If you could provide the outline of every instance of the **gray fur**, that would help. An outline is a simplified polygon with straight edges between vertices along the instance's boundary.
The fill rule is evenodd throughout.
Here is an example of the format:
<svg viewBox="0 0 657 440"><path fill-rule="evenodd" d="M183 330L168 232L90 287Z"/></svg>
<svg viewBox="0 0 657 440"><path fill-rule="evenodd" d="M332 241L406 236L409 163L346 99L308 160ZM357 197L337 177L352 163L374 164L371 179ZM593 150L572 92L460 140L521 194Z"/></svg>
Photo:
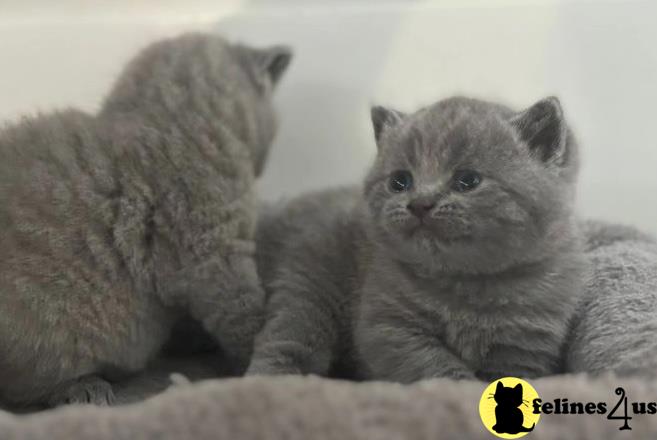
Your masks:
<svg viewBox="0 0 657 440"><path fill-rule="evenodd" d="M352 317L357 298L356 291L360 274L358 252L366 244L365 233L353 212L361 201L357 188L342 188L302 196L284 205L265 209L259 220L256 239L258 271L268 294L267 316L265 326L256 339L254 355L246 374L314 374L340 376L354 374L351 335Z"/></svg>
<svg viewBox="0 0 657 440"><path fill-rule="evenodd" d="M0 132L0 372L0 399L13 404L79 402L112 403L111 379L142 369L164 343L175 320L188 313L201 322L239 367L249 361L253 336L261 326L263 295L253 259L255 219L253 183L262 169L276 126L271 101L272 89L291 57L288 49L258 50L230 44L218 36L191 34L150 45L128 65L96 117L72 109L29 118Z"/></svg>
<svg viewBox="0 0 657 440"><path fill-rule="evenodd" d="M360 196L345 190L308 195L290 203L281 213L266 215L258 233L258 266L269 295L267 323L257 339L249 374L304 373L349 375L406 382L430 377L485 378L502 375L537 376L557 372L563 343L585 271L572 211L578 165L577 147L565 121L558 100L549 97L519 114L499 105L466 98L450 98L410 115L374 107L372 116L379 153ZM458 193L450 187L455 170L474 169L483 175L482 185L468 193ZM395 193L389 187L390 175L397 170L412 170L416 185L410 191ZM421 223L407 207L418 198L433 206Z"/></svg>

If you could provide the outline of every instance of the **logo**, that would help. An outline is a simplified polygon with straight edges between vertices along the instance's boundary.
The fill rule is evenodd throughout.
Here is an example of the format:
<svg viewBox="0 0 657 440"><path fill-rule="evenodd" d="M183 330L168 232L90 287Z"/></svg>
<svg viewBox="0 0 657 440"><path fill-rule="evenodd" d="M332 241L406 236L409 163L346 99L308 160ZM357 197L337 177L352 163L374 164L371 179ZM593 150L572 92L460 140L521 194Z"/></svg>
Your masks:
<svg viewBox="0 0 657 440"><path fill-rule="evenodd" d="M602 401L596 402L588 402L570 401L565 397L560 397L548 402L543 402L540 398L533 401L534 413L539 413L549 415L567 416L576 415L585 415L590 416L594 415L605 416L607 420L612 421L618 420L620 424L617 430L624 431L629 431L633 430L629 423L634 417L632 416L653 415L657 414L657 402L653 401L631 401L628 396L625 389L619 386L614 392L618 398L615 404Z"/></svg>
<svg viewBox="0 0 657 440"><path fill-rule="evenodd" d="M479 405L479 413L484 426L494 435L501 438L510 439L520 438L533 431L540 418L540 413L534 412L531 403L540 399L535 389L524 380L513 377L506 377L497 380L488 385L482 394Z"/></svg>
<svg viewBox="0 0 657 440"><path fill-rule="evenodd" d="M505 377L495 381L488 385L482 394L479 404L479 412L483 425L494 435L501 438L512 439L523 437L535 429L541 415L548 417L596 416L605 418L609 421L615 421L619 424L617 429L621 431L632 431L631 421L637 416L652 415L657 415L657 401L632 401L622 386L615 387L614 393L617 397L611 401L581 401L573 400L563 396L544 400L539 397L537 391L527 382L521 379L513 377Z"/></svg>

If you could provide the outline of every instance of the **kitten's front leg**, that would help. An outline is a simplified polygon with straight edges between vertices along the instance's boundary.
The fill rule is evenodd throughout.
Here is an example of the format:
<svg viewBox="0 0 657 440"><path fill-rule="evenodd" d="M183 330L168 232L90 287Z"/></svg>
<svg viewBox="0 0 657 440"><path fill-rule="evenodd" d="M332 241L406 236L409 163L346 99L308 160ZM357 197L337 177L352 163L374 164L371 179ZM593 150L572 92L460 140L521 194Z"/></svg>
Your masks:
<svg viewBox="0 0 657 440"><path fill-rule="evenodd" d="M558 332L553 331L559 326L553 325L551 331L543 330L538 333L528 331L515 334L505 335L505 339L514 343L510 344L497 343L489 350L481 368L476 373L479 378L485 381L491 381L501 377L510 376L524 378L531 378L540 377L561 372L561 355L563 351L562 342L565 337L565 326ZM503 335L498 331L498 336Z"/></svg>
<svg viewBox="0 0 657 440"><path fill-rule="evenodd" d="M278 279L279 288L272 293L267 305L267 318L265 326L256 339L253 357L246 375L316 374L321 375L328 375L339 338L339 323L335 318L340 312L337 308L336 294L327 286L315 285L304 277Z"/></svg>
<svg viewBox="0 0 657 440"><path fill-rule="evenodd" d="M404 383L409 383L424 379L444 377L456 379L475 379L474 373L466 364L439 341L435 336L428 334L419 327L409 327L407 321L394 319L390 317L365 315L361 317L357 325L355 339L360 364L367 379L392 381Z"/></svg>

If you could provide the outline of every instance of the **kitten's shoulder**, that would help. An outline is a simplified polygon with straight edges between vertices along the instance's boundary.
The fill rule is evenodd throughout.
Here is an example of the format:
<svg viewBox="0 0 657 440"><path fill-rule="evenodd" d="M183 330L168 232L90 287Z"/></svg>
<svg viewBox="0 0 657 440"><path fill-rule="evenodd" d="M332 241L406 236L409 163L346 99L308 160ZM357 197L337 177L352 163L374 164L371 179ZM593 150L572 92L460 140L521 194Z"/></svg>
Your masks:
<svg viewBox="0 0 657 440"><path fill-rule="evenodd" d="M0 142L4 149L7 146L13 144L20 144L25 147L39 141L47 141L49 137L53 136L57 138L66 136L70 137L82 130L90 129L93 124L94 118L92 115L76 109L70 108L66 108L47 113L37 113L33 115L22 116L21 118L15 121L5 123L0 130Z"/></svg>
<svg viewBox="0 0 657 440"><path fill-rule="evenodd" d="M95 135L95 121L93 116L81 111L73 109L65 109L49 113L23 117L15 123L5 125L0 131L0 167L8 169L23 165L24 166L36 160L45 159L53 153L57 158L57 154L67 150L73 150L77 147L88 147L88 139Z"/></svg>
<svg viewBox="0 0 657 440"><path fill-rule="evenodd" d="M307 193L288 200L280 200L276 202L267 202L262 204L260 208L260 219L261 227L266 228L274 226L292 229L298 232L314 228L326 228L337 220L346 219L359 203L360 199L360 188L355 186L346 186Z"/></svg>
<svg viewBox="0 0 657 440"><path fill-rule="evenodd" d="M304 249L318 249L324 252L339 254L347 251L341 247L353 245L352 237L357 234L353 213L361 199L360 188L353 186L336 188L308 193L286 201L271 202L261 205L258 222L257 237L259 259L263 262L263 266L269 265L281 255L289 253L305 253Z"/></svg>

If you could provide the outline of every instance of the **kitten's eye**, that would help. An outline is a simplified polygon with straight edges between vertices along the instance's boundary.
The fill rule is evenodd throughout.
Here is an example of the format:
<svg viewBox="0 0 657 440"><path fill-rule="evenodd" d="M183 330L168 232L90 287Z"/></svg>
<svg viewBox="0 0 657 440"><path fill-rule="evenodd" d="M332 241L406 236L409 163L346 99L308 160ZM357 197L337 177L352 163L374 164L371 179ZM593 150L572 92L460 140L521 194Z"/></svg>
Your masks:
<svg viewBox="0 0 657 440"><path fill-rule="evenodd" d="M474 171L465 170L455 172L452 182L452 188L456 191L460 192L464 192L469 191L474 189L480 184L482 180L482 176L478 173Z"/></svg>
<svg viewBox="0 0 657 440"><path fill-rule="evenodd" d="M394 192L402 192L410 190L413 184L413 178L411 173L407 171L401 170L393 172L390 178L389 183L390 189Z"/></svg>

